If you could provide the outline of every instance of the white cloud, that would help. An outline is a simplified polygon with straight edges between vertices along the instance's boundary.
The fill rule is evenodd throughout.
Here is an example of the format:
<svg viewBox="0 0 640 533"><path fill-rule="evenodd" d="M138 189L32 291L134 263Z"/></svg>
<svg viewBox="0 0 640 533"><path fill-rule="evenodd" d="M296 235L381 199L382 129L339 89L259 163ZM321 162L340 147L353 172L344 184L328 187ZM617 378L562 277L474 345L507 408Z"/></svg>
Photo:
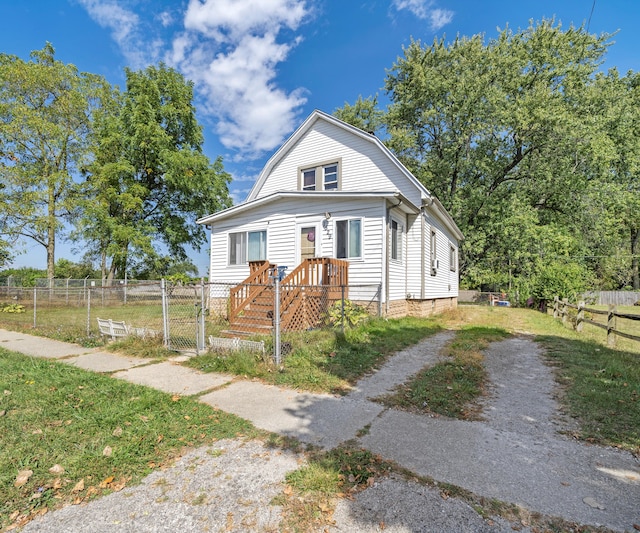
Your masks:
<svg viewBox="0 0 640 533"><path fill-rule="evenodd" d="M148 55L143 44L139 38L139 29L140 19L137 14L122 7L117 0L77 0L86 9L91 18L101 26L110 30L114 40L118 45L132 67L141 68L148 63Z"/></svg>
<svg viewBox="0 0 640 533"><path fill-rule="evenodd" d="M438 8L437 9L435 0L393 0L392 4L398 11L407 10L417 17L424 20L429 20L430 28L435 32L453 20L454 11Z"/></svg>
<svg viewBox="0 0 640 533"><path fill-rule="evenodd" d="M185 32L175 37L172 50L167 59L192 79L200 93L206 96L206 110L219 121L216 130L223 145L246 156L256 156L279 145L283 139L295 126L300 108L306 102L302 88L287 92L276 85L277 65L286 60L292 48L298 44L299 38L294 36L284 43L278 40L283 30L297 30L309 13L305 0L190 0L185 17Z"/></svg>
<svg viewBox="0 0 640 533"><path fill-rule="evenodd" d="M198 109L217 123L216 132L225 147L245 157L257 156L276 147L295 127L300 109L307 102L302 88L286 91L277 84L277 69L301 39L295 32L311 16L310 0L190 0L184 12L164 11L146 16L121 7L125 0L78 0L97 23L108 29L132 68L142 68L161 59L176 68L193 81L199 99ZM184 22L183 29L176 31L175 23ZM144 4L137 3L137 11L144 9Z"/></svg>

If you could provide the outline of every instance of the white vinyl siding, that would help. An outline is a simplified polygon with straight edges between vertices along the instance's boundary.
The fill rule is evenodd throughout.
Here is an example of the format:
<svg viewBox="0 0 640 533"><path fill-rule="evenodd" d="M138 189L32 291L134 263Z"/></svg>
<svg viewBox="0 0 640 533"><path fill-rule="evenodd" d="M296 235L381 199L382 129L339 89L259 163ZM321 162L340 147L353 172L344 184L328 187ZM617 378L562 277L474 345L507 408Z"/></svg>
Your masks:
<svg viewBox="0 0 640 533"><path fill-rule="evenodd" d="M444 223L428 209L424 220L426 229L425 236L425 247L426 283L425 298L444 298L458 295L458 272L450 269L450 262L451 246L455 241ZM432 276L431 269L432 261L436 261L439 266ZM435 255L431 246L433 242L431 238L431 233L435 234ZM457 258L457 246L455 252Z"/></svg>
<svg viewBox="0 0 640 533"><path fill-rule="evenodd" d="M339 190L350 192L399 190L413 205L421 205L422 194L409 179L372 143L330 123L319 119L308 132L289 151L274 167L255 197L262 197L280 191L296 191L302 189L300 171L316 168L318 161L328 165L340 158L339 181ZM316 184L318 188L323 176L316 175Z"/></svg>
<svg viewBox="0 0 640 533"><path fill-rule="evenodd" d="M349 278L351 284L378 284L382 282L383 265L382 261L385 226L384 218L385 214L384 201L375 198L354 200L335 199L329 204L326 199L311 198L303 203L295 199L284 199L273 204L258 207L249 213L243 213L237 217L230 217L214 225L212 231L210 276L212 281L240 282L249 275L248 264L234 266L230 266L227 259L229 234L268 227L268 248L267 257L272 263L288 267L288 273L299 264L299 250L294 244L301 226L316 226L320 228L316 237L316 257L335 257L335 220L356 219L361 220L361 257L357 259L350 259ZM325 211L331 213L331 218L323 225Z"/></svg>

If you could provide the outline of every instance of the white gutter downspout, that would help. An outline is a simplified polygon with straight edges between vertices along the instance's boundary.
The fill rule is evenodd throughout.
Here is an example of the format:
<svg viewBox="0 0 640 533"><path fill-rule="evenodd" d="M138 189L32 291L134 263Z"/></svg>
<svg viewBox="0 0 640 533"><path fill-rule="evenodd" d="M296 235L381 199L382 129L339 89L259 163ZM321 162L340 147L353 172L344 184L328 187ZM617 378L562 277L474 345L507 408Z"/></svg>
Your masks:
<svg viewBox="0 0 640 533"><path fill-rule="evenodd" d="M390 241L391 224L390 211L394 208L398 207L404 202L398 197L398 203L394 205L387 204L386 211L386 231L384 247L385 253L385 316L387 316L389 311L389 300L390 292L389 288L390 276L390 255L389 251Z"/></svg>
<svg viewBox="0 0 640 533"><path fill-rule="evenodd" d="M422 207L420 214L421 220L421 300L424 300L426 296L426 272L425 268L426 262L425 258L426 246L426 239L427 223L426 225L427 208L432 205L434 201L433 197L430 197L424 201Z"/></svg>

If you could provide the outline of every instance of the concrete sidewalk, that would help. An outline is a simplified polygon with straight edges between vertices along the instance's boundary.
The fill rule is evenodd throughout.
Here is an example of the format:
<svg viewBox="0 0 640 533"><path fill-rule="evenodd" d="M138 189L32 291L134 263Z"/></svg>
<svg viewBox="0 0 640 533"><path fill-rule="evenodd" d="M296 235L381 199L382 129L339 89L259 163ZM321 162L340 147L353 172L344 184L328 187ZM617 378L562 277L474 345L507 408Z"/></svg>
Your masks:
<svg viewBox="0 0 640 533"><path fill-rule="evenodd" d="M554 382L551 369L545 366L539 348L531 340L515 338L492 345L486 354L487 367L496 389L485 407L486 421L469 422L424 416L388 409L373 399L388 392L424 367L437 362L440 350L453 335L449 332L441 333L397 354L375 373L359 382L346 397L298 392L220 374L206 374L169 362L155 363L79 347L42 338L0 330L0 346L36 357L48 357L168 392L198 396L202 402L245 418L261 428L330 449L347 440L357 439L360 445L419 475L459 486L481 496L498 499L544 515L560 517L583 525L602 526L618 531L631 531L640 521L640 464L631 454L614 449L587 445L559 435L553 419L559 413L553 395Z"/></svg>

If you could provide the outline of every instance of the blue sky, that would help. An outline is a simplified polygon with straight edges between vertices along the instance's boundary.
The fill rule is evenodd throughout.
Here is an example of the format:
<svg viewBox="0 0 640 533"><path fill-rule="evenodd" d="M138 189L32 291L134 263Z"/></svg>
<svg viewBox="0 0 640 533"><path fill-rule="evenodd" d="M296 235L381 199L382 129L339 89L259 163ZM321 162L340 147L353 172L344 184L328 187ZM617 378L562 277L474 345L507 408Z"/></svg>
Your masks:
<svg viewBox="0 0 640 533"><path fill-rule="evenodd" d="M616 66L623 72L640 70L640 3L636 0L526 0L518 2L502 0L471 1L467 0L0 0L0 51L27 59L31 51L52 42L59 60L76 65L80 70L104 75L112 84L123 85L125 67L137 69L162 61L176 68L195 83L197 112L205 134L205 153L212 159L221 154L226 170L234 177L230 188L235 202L243 201L265 161L314 108L330 112L358 98L378 94L383 105L386 100L382 89L386 70L390 69L412 37L430 44L435 37L450 40L459 35L485 34L488 40L508 25L513 29L528 27L529 21L553 17L564 26L588 24L590 33L615 33L603 69ZM27 241L13 266L45 267L45 254L42 248ZM79 261L82 253L60 242L57 256ZM207 250L192 256L204 276L207 268Z"/></svg>

